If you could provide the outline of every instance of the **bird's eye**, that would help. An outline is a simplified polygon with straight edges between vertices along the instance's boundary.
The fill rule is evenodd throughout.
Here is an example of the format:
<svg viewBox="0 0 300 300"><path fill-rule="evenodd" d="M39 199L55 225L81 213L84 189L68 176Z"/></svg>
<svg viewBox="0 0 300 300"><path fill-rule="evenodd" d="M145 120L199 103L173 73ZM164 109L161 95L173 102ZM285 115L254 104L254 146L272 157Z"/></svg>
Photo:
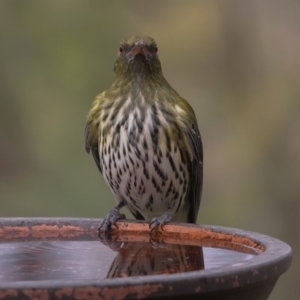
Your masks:
<svg viewBox="0 0 300 300"><path fill-rule="evenodd" d="M119 48L119 53L123 53L123 47L121 45Z"/></svg>
<svg viewBox="0 0 300 300"><path fill-rule="evenodd" d="M155 54L156 53L158 52L158 48L156 46L154 49Z"/></svg>

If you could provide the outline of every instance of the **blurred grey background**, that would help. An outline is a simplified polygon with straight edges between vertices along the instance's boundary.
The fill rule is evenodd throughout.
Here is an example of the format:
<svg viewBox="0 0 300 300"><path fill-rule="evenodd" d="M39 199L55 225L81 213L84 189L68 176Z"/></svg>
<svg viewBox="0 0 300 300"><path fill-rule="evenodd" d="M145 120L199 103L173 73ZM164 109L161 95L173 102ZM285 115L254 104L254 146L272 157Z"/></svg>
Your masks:
<svg viewBox="0 0 300 300"><path fill-rule="evenodd" d="M294 257L291 269L281 278L271 296L271 300L298 299L300 292L300 99L300 1L176 1L142 1L132 0L115 2L101 1L28 1L1 0L0 5L0 216L103 217L115 203L92 158L85 153L83 136L86 115L94 97L110 85L113 74L112 70L120 40L126 35L145 34L156 38L165 76L176 90L190 102L196 113L204 144L205 172L204 189L198 222L239 228L255 231L281 239L293 247Z"/></svg>

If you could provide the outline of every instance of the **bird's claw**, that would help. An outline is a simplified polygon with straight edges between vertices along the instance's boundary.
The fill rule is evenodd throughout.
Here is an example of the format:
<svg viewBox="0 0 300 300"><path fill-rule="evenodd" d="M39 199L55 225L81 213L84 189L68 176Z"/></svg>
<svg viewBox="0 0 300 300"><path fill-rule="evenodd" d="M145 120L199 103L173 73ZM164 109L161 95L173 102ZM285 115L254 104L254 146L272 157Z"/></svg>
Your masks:
<svg viewBox="0 0 300 300"><path fill-rule="evenodd" d="M163 226L165 223L160 220L159 217L156 217L152 219L149 225L150 230L150 234L151 233L155 231L161 229L159 230L163 230Z"/></svg>
<svg viewBox="0 0 300 300"><path fill-rule="evenodd" d="M154 217L151 221L149 225L150 230L150 234L157 230L163 230L163 226L167 223L171 221L172 217L172 215L171 210L167 210L164 214L158 217Z"/></svg>
<svg viewBox="0 0 300 300"><path fill-rule="evenodd" d="M118 227L116 224L117 221L121 219L126 219L126 216L123 214L121 214L118 208L113 208L113 209L109 211L109 212L106 216L101 222L98 229L99 232L106 232L106 234L110 230L112 225L113 225L118 228Z"/></svg>

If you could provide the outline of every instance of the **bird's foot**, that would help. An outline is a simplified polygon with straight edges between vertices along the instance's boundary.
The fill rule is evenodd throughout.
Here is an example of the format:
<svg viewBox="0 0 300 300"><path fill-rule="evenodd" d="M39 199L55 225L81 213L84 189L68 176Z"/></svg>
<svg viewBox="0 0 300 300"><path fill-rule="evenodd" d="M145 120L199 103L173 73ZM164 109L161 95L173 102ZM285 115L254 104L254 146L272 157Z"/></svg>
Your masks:
<svg viewBox="0 0 300 300"><path fill-rule="evenodd" d="M101 222L98 229L99 232L103 232L108 233L111 228L112 225L119 227L115 224L118 220L122 219L126 219L126 216L123 214L121 214L118 207L116 207L109 211L109 212L106 216Z"/></svg>
<svg viewBox="0 0 300 300"><path fill-rule="evenodd" d="M163 226L167 223L171 221L172 217L172 213L171 209L168 209L165 213L158 217L156 217L152 219L149 225L150 229L150 233L152 233L156 230L160 229L163 230Z"/></svg>

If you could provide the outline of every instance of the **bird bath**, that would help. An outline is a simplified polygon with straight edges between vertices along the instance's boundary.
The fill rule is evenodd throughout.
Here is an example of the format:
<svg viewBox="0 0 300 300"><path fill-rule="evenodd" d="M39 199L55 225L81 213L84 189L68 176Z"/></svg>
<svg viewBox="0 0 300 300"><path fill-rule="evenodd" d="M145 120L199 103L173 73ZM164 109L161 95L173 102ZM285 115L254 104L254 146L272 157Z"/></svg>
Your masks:
<svg viewBox="0 0 300 300"><path fill-rule="evenodd" d="M99 238L97 233L98 219L0 218L0 299L76 299L80 300L103 299L185 299L220 299L225 300L244 299L267 299L280 275L289 268L291 261L291 248L286 244L276 239L256 233L230 228L189 224L166 224L163 230L150 236L148 223L137 221L118 222L118 228L114 228L110 236L103 235Z"/></svg>

